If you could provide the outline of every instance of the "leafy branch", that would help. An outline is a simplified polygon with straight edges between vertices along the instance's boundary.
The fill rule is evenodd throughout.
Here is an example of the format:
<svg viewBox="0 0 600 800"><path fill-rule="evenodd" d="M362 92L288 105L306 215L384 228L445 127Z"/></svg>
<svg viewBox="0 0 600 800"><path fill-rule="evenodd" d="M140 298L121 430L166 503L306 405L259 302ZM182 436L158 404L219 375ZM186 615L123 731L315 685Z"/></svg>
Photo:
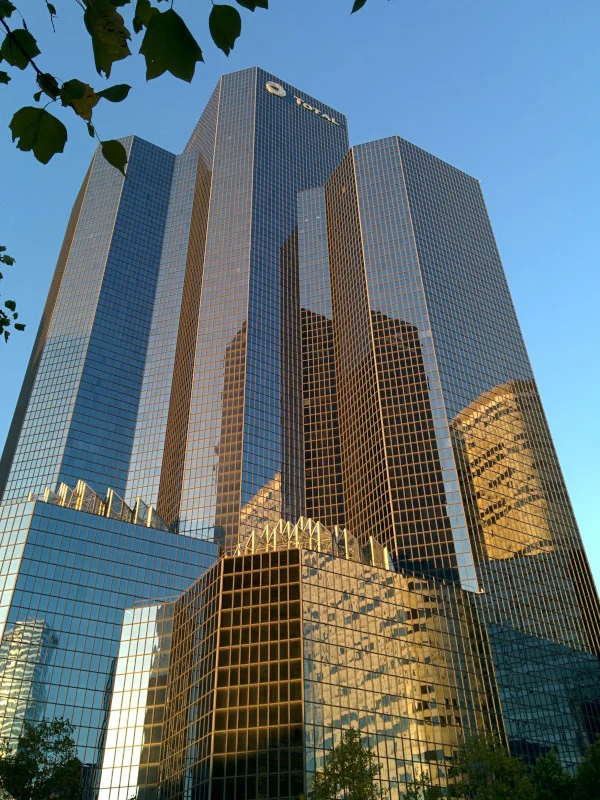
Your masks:
<svg viewBox="0 0 600 800"><path fill-rule="evenodd" d="M5 342L7 342L11 333L10 329L11 327L18 331L24 331L25 325L17 321L19 315L16 309L16 304L14 300L5 300L4 307L0 308L0 337L3 337ZM0 246L0 263L10 267L14 264L15 259L7 254L5 246ZM0 280L4 277L0 272Z"/></svg>
<svg viewBox="0 0 600 800"><path fill-rule="evenodd" d="M0 49L0 60L6 61L12 67L23 70L29 66L35 71L38 90L33 97L36 102L40 102L43 94L49 99L48 105L59 100L63 106L69 107L86 122L90 135L98 137L105 157L114 166L123 171L126 163L126 155L123 145L115 140L104 141L100 140L91 121L93 107L103 98L112 102L119 102L125 99L131 87L121 84L96 93L91 86L76 79L61 83L54 75L41 71L34 58L42 53L23 19L23 28L12 29L6 20L17 10L10 0L0 0L0 22L6 33ZM24 106L14 114L9 125L13 140L17 142L17 147L24 151L32 151L37 160L45 164L57 153L63 152L68 136L66 127L58 118L47 111L45 107ZM0 82L8 84L10 77L7 72L1 72ZM51 3L47 3L52 21L57 12Z"/></svg>

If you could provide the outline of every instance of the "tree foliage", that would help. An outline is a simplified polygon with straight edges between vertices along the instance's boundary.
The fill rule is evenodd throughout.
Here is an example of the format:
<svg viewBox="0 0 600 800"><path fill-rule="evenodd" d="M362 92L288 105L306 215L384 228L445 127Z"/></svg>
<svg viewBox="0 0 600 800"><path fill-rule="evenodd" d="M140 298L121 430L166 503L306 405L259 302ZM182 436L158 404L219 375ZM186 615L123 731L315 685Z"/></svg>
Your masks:
<svg viewBox="0 0 600 800"><path fill-rule="evenodd" d="M573 796L574 800L597 800L600 795L600 736L588 749L585 757L579 766L575 778L575 788Z"/></svg>
<svg viewBox="0 0 600 800"><path fill-rule="evenodd" d="M452 797L461 800L600 800L600 737L589 748L574 774L564 769L554 749L540 755L533 766L526 765L520 758L511 756L500 740L490 737L472 736L460 748L449 771L450 785L444 792L432 783L429 773L423 772L408 783L402 795L402 800L438 800L443 797ZM387 796L382 791L377 777L381 769L374 752L365 746L358 731L352 729L345 732L340 743L326 755L324 768L315 775L310 796L311 800L383 800Z"/></svg>
<svg viewBox="0 0 600 800"><path fill-rule="evenodd" d="M353 728L345 731L339 744L327 753L323 769L317 772L314 777L310 796L311 800L330 800L334 798L342 800L384 800L377 777L381 769L373 750L365 745L359 732Z"/></svg>
<svg viewBox="0 0 600 800"><path fill-rule="evenodd" d="M23 731L15 749L6 742L0 746L0 789L15 800L81 800L81 762L77 759L75 742L73 738L74 728L68 720L62 719L43 720L35 725L25 722Z"/></svg>
<svg viewBox="0 0 600 800"><path fill-rule="evenodd" d="M547 754L540 756L531 770L531 778L535 789L534 800L554 800L559 797L563 800L573 800L576 778L566 771L560 762L554 750L550 750Z"/></svg>
<svg viewBox="0 0 600 800"><path fill-rule="evenodd" d="M3 337L6 343L10 336L11 328L18 331L23 331L25 327L24 323L17 322L19 315L16 309L16 302L13 300L6 300L3 307L0 307L0 337ZM14 264L14 258L6 253L6 246L0 246L0 264L11 266ZM0 271L0 280L4 277Z"/></svg>
<svg viewBox="0 0 600 800"><path fill-rule="evenodd" d="M499 740L473 736L460 748L449 773L454 782L451 788L451 796L467 800L530 800L533 796L533 787L526 766L520 759L511 757Z"/></svg>
<svg viewBox="0 0 600 800"><path fill-rule="evenodd" d="M402 796L403 800L439 800L442 796L440 789L432 784L430 776L426 773L422 773L418 778L414 778L407 784L405 792Z"/></svg>
<svg viewBox="0 0 600 800"><path fill-rule="evenodd" d="M586 755L573 775L564 768L554 750L541 755L531 767L526 766L520 758L512 757L498 740L474 736L461 747L449 772L452 782L449 796L466 800L596 800L600 797L600 738L588 748ZM408 799L419 797L428 800L427 794L404 795Z"/></svg>

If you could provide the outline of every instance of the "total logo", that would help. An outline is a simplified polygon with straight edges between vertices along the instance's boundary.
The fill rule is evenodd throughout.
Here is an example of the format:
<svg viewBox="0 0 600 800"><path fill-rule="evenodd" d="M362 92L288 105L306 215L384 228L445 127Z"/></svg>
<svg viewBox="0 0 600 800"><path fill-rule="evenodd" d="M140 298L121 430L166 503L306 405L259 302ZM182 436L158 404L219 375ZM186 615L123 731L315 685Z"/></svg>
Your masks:
<svg viewBox="0 0 600 800"><path fill-rule="evenodd" d="M339 126L339 123L332 117L306 102L301 98L293 95L296 104L328 121L334 125ZM286 98L287 94L286 90L279 84L269 80L265 85L266 90L270 93L279 97Z"/></svg>

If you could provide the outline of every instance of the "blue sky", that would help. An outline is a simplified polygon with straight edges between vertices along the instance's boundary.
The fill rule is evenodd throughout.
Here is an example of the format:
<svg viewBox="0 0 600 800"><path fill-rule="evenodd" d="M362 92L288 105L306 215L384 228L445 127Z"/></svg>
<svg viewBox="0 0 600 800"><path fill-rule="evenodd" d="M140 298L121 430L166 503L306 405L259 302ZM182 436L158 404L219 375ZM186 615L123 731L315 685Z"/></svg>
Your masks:
<svg viewBox="0 0 600 800"><path fill-rule="evenodd" d="M206 55L191 86L166 75L146 85L141 56L116 64L110 83L132 83L130 98L120 105L101 104L93 114L102 139L134 133L175 152L181 150L220 74L257 64L348 115L352 145L396 133L480 179L551 428L596 580L600 581L600 545L595 494L599 483L600 424L598 420L599 271L600 102L599 3L595 0L415 0L369 0L360 14L348 15L352 0L270 0L270 11L244 12L243 33L229 59L212 45L206 28L209 0L176 0L175 6L192 28ZM74 116L59 111L70 129L66 151L45 167L13 147L7 125L13 112L36 90L27 71L0 89L2 100L0 119L0 240L18 260L0 285L3 297L15 297L28 330L0 348L4 378L0 402L0 440L5 439L71 206L93 152L93 142ZM39 64L64 80L75 76L101 89L76 4L58 4L57 35L53 34L42 2L25 0L21 9L44 54Z"/></svg>

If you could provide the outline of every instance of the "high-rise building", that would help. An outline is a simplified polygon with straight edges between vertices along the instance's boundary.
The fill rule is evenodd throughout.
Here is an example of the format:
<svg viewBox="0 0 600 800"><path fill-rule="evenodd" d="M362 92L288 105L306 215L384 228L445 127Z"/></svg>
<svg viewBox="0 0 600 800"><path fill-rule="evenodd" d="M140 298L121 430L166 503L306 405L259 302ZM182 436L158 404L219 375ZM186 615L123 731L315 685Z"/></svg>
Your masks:
<svg viewBox="0 0 600 800"><path fill-rule="evenodd" d="M494 733L527 760L553 748L572 766L600 730L599 604L496 248L478 181L396 136L350 148L342 114L257 68L222 77L181 156L134 137L124 140L128 155L126 180L96 154L76 201L0 467L3 582L0 613L4 629L1 726L16 733L25 718L65 716L75 723L90 796L110 800L269 798L297 800L345 728L359 728L382 761L381 780L393 799L422 771L446 787L448 760L471 732Z"/></svg>

